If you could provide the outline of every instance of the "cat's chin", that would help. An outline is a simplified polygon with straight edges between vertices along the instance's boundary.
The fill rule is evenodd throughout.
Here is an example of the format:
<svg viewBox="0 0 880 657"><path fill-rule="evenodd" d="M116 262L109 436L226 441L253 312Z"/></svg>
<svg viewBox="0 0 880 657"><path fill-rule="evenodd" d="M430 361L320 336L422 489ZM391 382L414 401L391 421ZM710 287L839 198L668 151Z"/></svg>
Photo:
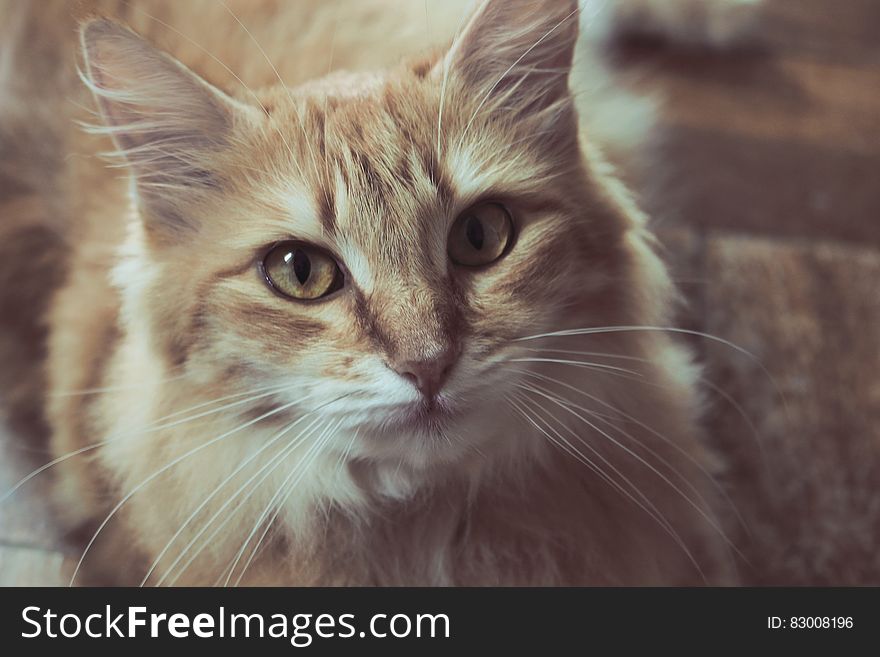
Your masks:
<svg viewBox="0 0 880 657"><path fill-rule="evenodd" d="M462 409L443 396L438 396L429 400L423 398L416 402L404 405L392 411L385 420L386 427L404 432L419 433L431 436L444 434L464 413Z"/></svg>
<svg viewBox="0 0 880 657"><path fill-rule="evenodd" d="M485 462L486 457L500 450L515 448L517 441L512 439L517 433L513 426L507 426L504 415L497 412L491 403L484 401L477 407L440 396L431 402L423 400L397 406L387 411L373 422L359 427L359 447L356 458L377 463L389 463L396 469L404 466L415 472L427 473L462 469L467 470L476 462Z"/></svg>

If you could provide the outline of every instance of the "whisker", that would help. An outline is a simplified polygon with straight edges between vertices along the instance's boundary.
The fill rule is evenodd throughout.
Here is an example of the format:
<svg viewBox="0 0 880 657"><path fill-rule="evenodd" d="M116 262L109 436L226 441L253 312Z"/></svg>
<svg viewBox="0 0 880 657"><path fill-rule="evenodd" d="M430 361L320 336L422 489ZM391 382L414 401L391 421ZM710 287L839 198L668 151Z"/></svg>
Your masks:
<svg viewBox="0 0 880 657"><path fill-rule="evenodd" d="M288 486L287 491L282 498L275 506L275 512L269 520L263 532L241 570L233 585L235 587L239 586L249 568L253 562L267 536L288 499L298 484L306 474L307 470L314 464L324 447L334 438L341 423L341 420L336 426L333 433L329 434L317 448L308 463L303 465L300 473L294 481Z"/></svg>
<svg viewBox="0 0 880 657"><path fill-rule="evenodd" d="M638 377L644 377L643 373L628 369L615 366L597 363L562 359L544 358L539 357L529 358L511 358L508 362L538 362L562 364L566 364L589 369L625 373Z"/></svg>
<svg viewBox="0 0 880 657"><path fill-rule="evenodd" d="M48 393L48 397L65 397L82 396L131 390L139 390L149 386L156 386L186 378L193 375L191 373L186 373L164 379L142 383L103 387L97 387L74 390L66 390Z"/></svg>
<svg viewBox="0 0 880 657"><path fill-rule="evenodd" d="M214 530L203 543L201 547L186 561L175 576L170 580L169 585L173 586L199 554L212 542L214 538L229 521L232 517L257 490L258 486L282 463L287 454L282 457L279 457L273 468L267 473L257 482L232 511ZM311 423L302 436L307 436L314 433L314 426L316 422ZM212 518L206 525L199 534L200 536L216 518ZM350 395L345 395L319 407L319 409L334 402ZM237 491L235 495L239 495L240 491ZM215 584L219 584L219 577ZM297 445L302 441L298 441ZM222 572L226 572L227 568Z"/></svg>
<svg viewBox="0 0 880 657"><path fill-rule="evenodd" d="M698 378L699 383L709 388L727 401L737 412L747 424L761 453L766 466L765 448L760 433L755 425L743 408L732 395L706 377L701 375ZM555 353L561 353L573 355L584 355L592 357L603 357L652 364L649 359L628 355L605 352L586 351L551 348L525 348L529 351Z"/></svg>
<svg viewBox="0 0 880 657"><path fill-rule="evenodd" d="M650 508L652 513L650 513L662 526L670 531L674 531L670 523L649 499L634 483L600 453L588 443L584 441L572 431L554 414L536 400L526 395L519 395L518 398L522 404L528 404L527 408L538 409L544 412L560 426L565 429L581 442L591 453L602 461L615 474L633 490ZM551 426L547 420L535 414L537 418L541 419L545 426L553 432L557 439L562 444L566 446L569 453L575 456L582 462L592 464L597 470L620 486L620 483L614 480L574 445ZM526 392L530 392L527 388L521 388ZM645 506L641 506L644 510L648 510ZM632 497L634 502L641 504ZM678 537L677 533L673 536Z"/></svg>
<svg viewBox="0 0 880 657"><path fill-rule="evenodd" d="M451 59L452 55L458 46L462 32L468 14L465 10L459 18L459 22L453 42L449 50L443 58L443 64L444 70L441 85L438 114L437 131L437 157L440 158L442 154L442 140L441 142L443 112L444 108L447 88L451 66Z"/></svg>
<svg viewBox="0 0 880 657"><path fill-rule="evenodd" d="M582 463L586 465L617 492L627 498L659 525L682 550L705 582L706 578L699 564L681 537L655 505L624 475L612 464L587 443L583 445L599 458L638 495L644 502L639 501L632 493L611 477L567 440L544 419L540 418L547 428L551 430L557 436L558 440L554 440L544 429L536 424L529 415L519 411L522 416L545 436L550 442ZM530 400L533 404L548 414L561 426L577 437L568 427L535 400ZM521 403L525 404L529 398L520 397Z"/></svg>
<svg viewBox="0 0 880 657"><path fill-rule="evenodd" d="M149 424L141 431L116 434L105 439L82 447L62 455L35 469L20 480L0 497L0 504L2 504L24 485L37 476L49 469L74 457L112 443L122 439L140 436L173 427L235 407L249 403L265 397L273 395L292 387L290 383L258 388L247 392L230 395L201 403L183 410L162 417ZM270 392L254 396L204 412L168 424L157 424L178 416L222 401L252 394L253 392L271 388Z"/></svg>
<svg viewBox="0 0 880 657"><path fill-rule="evenodd" d="M113 508L100 525L89 541L72 574L69 585L73 586L76 578L88 553L102 531L123 505L139 491L162 474L191 456L212 445L240 431L261 421L296 405L309 398L308 396L303 398L283 405L265 413L239 426L193 448L161 468L142 481L131 491L124 496Z"/></svg>
<svg viewBox="0 0 880 657"><path fill-rule="evenodd" d="M360 426L355 431L351 440L341 454L335 472L335 477L338 477L342 470L347 460L353 451L355 445L360 433Z"/></svg>
<svg viewBox="0 0 880 657"><path fill-rule="evenodd" d="M309 416L306 415L289 424L269 440L253 454L245 460L217 485L201 503L197 506L174 534L155 558L141 582L140 587L144 586L164 556L172 546L176 540L185 529L205 507L219 492L228 483L242 470L293 429L298 424ZM293 439L279 451L283 452L297 440ZM263 471L259 469L256 474L244 484L248 483Z"/></svg>
<svg viewBox="0 0 880 657"><path fill-rule="evenodd" d="M257 519L251 531L236 554L230 566L226 567L214 585L218 584L224 573L228 571L223 586L229 586L231 579L249 544L267 517L283 494L286 487L297 473L304 470L306 464L310 465L312 455L317 453L325 438L330 434L332 423L328 423L321 434L303 456L301 461L291 471L279 487ZM341 417L336 423L337 428L342 422ZM266 535L265 531L259 541Z"/></svg>
<svg viewBox="0 0 880 657"><path fill-rule="evenodd" d="M562 330L521 337L513 340L517 342L556 337L569 337L596 334L605 334L623 332L661 332L699 337L725 346L747 357L759 367L774 387L775 391L779 394L788 413L787 399L778 383L766 367L757 356L743 347L733 342L715 335L700 331L676 327L648 326L630 325L632 326L618 326L592 327Z"/></svg>
<svg viewBox="0 0 880 657"><path fill-rule="evenodd" d="M769 471L769 465L763 440L757 428L742 406L736 400L731 394L716 384L705 377L702 376L698 378L702 386L704 385L723 398L742 418L751 432L760 453L761 461L764 467L765 471Z"/></svg>
<svg viewBox="0 0 880 657"><path fill-rule="evenodd" d="M707 469L695 458L674 441L637 418L606 402L598 397L558 379L540 373L527 370L515 370L526 375L536 377L571 390L599 404L649 432L677 451L701 472L729 505L737 517L737 521L751 537L752 533L745 519L725 489ZM754 436L763 456L764 452L761 441L756 429L750 419L745 416L743 411L734 400L730 398L731 403L740 408L740 412L746 421L753 429ZM616 356L622 359L633 360L649 363L651 362L647 359L630 356ZM713 388L717 387L703 377L699 377L700 381ZM637 380L641 383L652 385L658 385L642 380ZM609 357L613 354L601 354Z"/></svg>
<svg viewBox="0 0 880 657"><path fill-rule="evenodd" d="M609 420L608 416L577 404L559 395L555 395L558 400L574 407L601 421L607 426L617 431L643 449L665 466L693 491L696 496L708 507L708 503L696 487L676 468L661 454L619 426ZM546 387L535 384L535 387L552 396L553 392ZM628 420L628 415L619 410L618 413ZM554 382L550 377L541 376L542 379ZM700 463L691 457L692 462L699 467ZM711 481L712 479L708 472L703 471Z"/></svg>
<svg viewBox="0 0 880 657"><path fill-rule="evenodd" d="M630 325L632 326L618 326L592 327L572 329L566 329L521 337L514 340L516 342L555 337L562 337L623 332L662 332L684 334L704 338L722 344L746 356L760 364L759 359L753 353L734 343L718 336L699 331L676 327L650 326Z"/></svg>
<svg viewBox="0 0 880 657"><path fill-rule="evenodd" d="M696 487L676 468L662 455L624 429L610 421L607 416L592 409L576 404L570 400L559 395L555 395L557 399L578 409L601 421L606 425L617 431L643 449L665 466L688 486L708 508L708 503ZM526 372L542 380L569 388L595 401L602 403L624 419L632 422L635 418L620 409L605 403L597 397L556 379L533 372ZM708 480L714 484L718 485L714 478L696 459L675 443L656 431L649 429L653 434L658 436L667 444L673 447L684 456L704 474ZM535 384L535 386L548 394L553 394L549 388ZM723 494L723 490L719 485L719 489Z"/></svg>
<svg viewBox="0 0 880 657"><path fill-rule="evenodd" d="M236 490L214 513L191 539L166 570L165 574L157 581L155 586L161 586L200 538L220 516L226 508L236 500L240 494L250 486L250 491L239 501L237 505L211 533L200 546L181 567L168 584L173 585L185 572L188 568L207 546L212 544L215 537L247 501L257 491L259 487L309 435L313 433L315 427L323 420L317 416L299 435L290 441L269 462L265 464ZM250 485L261 474L259 480Z"/></svg>
<svg viewBox="0 0 880 657"><path fill-rule="evenodd" d="M579 407L572 403L567 404L559 400L556 396L547 394L528 384L524 384L526 389L545 398L566 410L601 435L635 459L674 490L680 497L700 514L703 518L736 553L744 557L723 530L711 516L664 474L638 454L572 409Z"/></svg>
<svg viewBox="0 0 880 657"><path fill-rule="evenodd" d="M634 356L609 352L578 350L555 348L533 347L522 347L527 351L531 351L545 353L557 353L573 355L581 355L593 357L599 357L614 358L624 360L628 360L651 363L650 360Z"/></svg>

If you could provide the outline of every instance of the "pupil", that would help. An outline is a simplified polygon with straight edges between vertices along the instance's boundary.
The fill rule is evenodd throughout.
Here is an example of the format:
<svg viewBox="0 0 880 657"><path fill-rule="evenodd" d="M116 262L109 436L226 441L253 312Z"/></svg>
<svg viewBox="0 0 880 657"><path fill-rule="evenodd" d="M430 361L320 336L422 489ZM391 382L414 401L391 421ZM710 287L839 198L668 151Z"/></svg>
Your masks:
<svg viewBox="0 0 880 657"><path fill-rule="evenodd" d="M467 238L473 247L478 250L482 249L484 244L485 238L482 222L475 216L468 217L466 228L466 234Z"/></svg>
<svg viewBox="0 0 880 657"><path fill-rule="evenodd" d="M311 265L309 257L304 251L297 249L293 255L293 270L300 284L305 284L310 275L311 269Z"/></svg>

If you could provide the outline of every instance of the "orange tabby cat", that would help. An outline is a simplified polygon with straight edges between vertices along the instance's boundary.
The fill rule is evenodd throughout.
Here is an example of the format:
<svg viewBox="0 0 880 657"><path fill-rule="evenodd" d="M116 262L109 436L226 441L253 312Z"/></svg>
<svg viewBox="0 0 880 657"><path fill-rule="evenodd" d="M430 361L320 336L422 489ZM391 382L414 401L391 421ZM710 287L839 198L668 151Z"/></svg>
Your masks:
<svg viewBox="0 0 880 657"><path fill-rule="evenodd" d="M22 372L47 339L45 382L59 517L87 539L75 580L162 584L674 584L731 582L731 552L720 521L709 456L696 429L695 371L686 352L664 331L675 294L640 214L604 162L601 149L614 147L590 114L592 73L591 44L577 40L601 16L591 2L580 10L574 0L489 0L467 10L462 2L174 2L87 2L80 19L81 87L66 3L7 4L7 59L26 41L34 75L3 67L1 232L16 273L2 274L19 297L3 296L6 307L47 319L10 327L20 339L7 356ZM19 414L40 395L41 376L15 376ZM108 168L96 155L108 151L119 168Z"/></svg>

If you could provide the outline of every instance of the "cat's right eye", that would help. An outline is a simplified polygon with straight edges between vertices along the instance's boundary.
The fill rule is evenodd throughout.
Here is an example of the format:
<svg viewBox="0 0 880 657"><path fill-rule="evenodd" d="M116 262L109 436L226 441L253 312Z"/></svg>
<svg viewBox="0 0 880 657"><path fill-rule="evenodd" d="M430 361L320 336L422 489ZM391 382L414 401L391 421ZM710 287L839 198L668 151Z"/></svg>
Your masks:
<svg viewBox="0 0 880 657"><path fill-rule="evenodd" d="M288 241L274 245L264 257L261 263L261 270L268 285L281 295L295 300L312 301L325 297L342 288L344 281L343 273L335 259L324 250L306 243L294 241Z"/></svg>

